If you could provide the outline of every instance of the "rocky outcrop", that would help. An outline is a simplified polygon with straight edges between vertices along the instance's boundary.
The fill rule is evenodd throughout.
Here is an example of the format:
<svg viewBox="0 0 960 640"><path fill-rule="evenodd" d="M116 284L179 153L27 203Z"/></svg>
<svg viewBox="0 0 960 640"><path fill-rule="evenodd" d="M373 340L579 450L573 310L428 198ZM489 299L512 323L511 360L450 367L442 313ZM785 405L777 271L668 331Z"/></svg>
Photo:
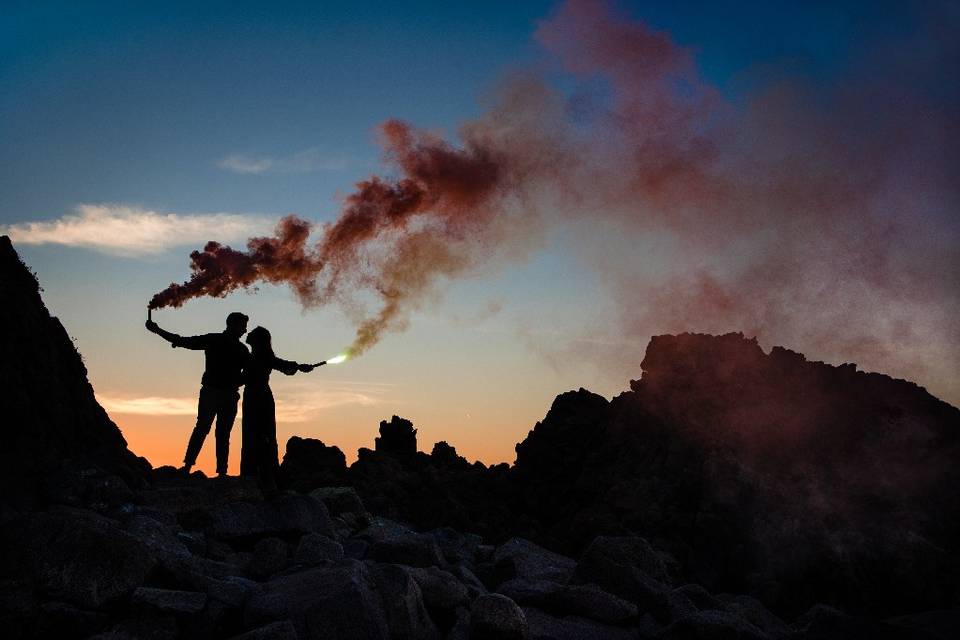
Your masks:
<svg viewBox="0 0 960 640"><path fill-rule="evenodd" d="M0 480L4 487L1 506L5 509L16 509L41 504L117 504L129 499L131 488L140 486L149 470L149 464L129 451L119 430L96 400L81 357L60 321L49 313L40 296L40 287L33 273L21 262L8 237L0 236L0 390L0 426L4 443L0 450Z"/></svg>
<svg viewBox="0 0 960 640"><path fill-rule="evenodd" d="M960 480L960 412L912 383L857 371L853 365L830 366L778 347L765 354L756 342L737 334L719 336L685 334L653 338L643 363L643 377L611 402L584 389L559 395L545 417L518 446L515 466L470 464L445 442L437 443L430 454L412 453L409 439L402 448L361 449L358 461L349 468L347 477L372 512L426 529L444 526L475 532L499 544L517 535L569 556L594 553L599 540L648 539L642 571L664 585L683 580L717 591L749 593L784 615L797 615L820 600L869 616L955 605L960 587L960 495L952 489ZM381 425L382 432L416 436L412 426L397 418Z"/></svg>
<svg viewBox="0 0 960 640"><path fill-rule="evenodd" d="M714 590L751 593L784 614L795 615L820 598L853 611L872 614L952 605L957 601L960 500L952 488L960 479L960 412L912 383L857 371L853 365L829 366L777 347L766 355L755 342L737 334L714 336L684 334L653 338L643 363L644 376L611 402L582 390L559 396L546 417L519 446L513 478L523 499L513 510L534 516L540 528L533 537L552 548L579 553L599 535L642 535L667 553L663 559L688 580Z"/></svg>
<svg viewBox="0 0 960 640"><path fill-rule="evenodd" d="M416 443L416 430L410 421L394 415L389 422L381 421L379 429L380 435L375 438L375 448L376 452L400 455L413 455L417 452Z"/></svg>

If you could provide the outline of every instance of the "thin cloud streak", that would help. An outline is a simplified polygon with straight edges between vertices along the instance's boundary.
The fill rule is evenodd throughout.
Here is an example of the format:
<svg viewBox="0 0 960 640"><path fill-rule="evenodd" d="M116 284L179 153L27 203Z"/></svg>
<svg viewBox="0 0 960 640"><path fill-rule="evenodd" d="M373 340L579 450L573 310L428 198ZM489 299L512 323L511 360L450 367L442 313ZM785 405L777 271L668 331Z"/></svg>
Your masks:
<svg viewBox="0 0 960 640"><path fill-rule="evenodd" d="M267 155L233 154L226 156L217 162L217 166L224 170L247 175L258 175L268 173L308 173L324 171L334 171L346 168L350 163L344 158L326 156L318 147L312 147L289 156L279 157Z"/></svg>
<svg viewBox="0 0 960 640"><path fill-rule="evenodd" d="M195 245L215 236L225 241L235 241L268 230L270 225L265 217L231 213L187 214L163 213L134 206L107 204L82 204L76 207L76 213L65 215L55 220L17 223L9 226L0 226L0 233L8 235L18 244L39 245L52 244L86 248L108 254L129 257L158 254L175 247Z"/></svg>
<svg viewBox="0 0 960 640"><path fill-rule="evenodd" d="M150 416L172 416L195 415L197 410L197 398L173 398L152 396L137 398L121 398L110 396L97 395L97 400L109 414L143 415Z"/></svg>
<svg viewBox="0 0 960 640"><path fill-rule="evenodd" d="M345 389L301 390L295 389L284 389L277 403L277 421L283 423L298 423L308 421L327 409L348 405L370 406L381 404L380 389ZM109 414L153 416L157 417L170 416L195 416L197 411L197 399L193 397L159 397L155 396L128 398L109 395L97 395L97 400ZM242 409L238 415L242 415Z"/></svg>

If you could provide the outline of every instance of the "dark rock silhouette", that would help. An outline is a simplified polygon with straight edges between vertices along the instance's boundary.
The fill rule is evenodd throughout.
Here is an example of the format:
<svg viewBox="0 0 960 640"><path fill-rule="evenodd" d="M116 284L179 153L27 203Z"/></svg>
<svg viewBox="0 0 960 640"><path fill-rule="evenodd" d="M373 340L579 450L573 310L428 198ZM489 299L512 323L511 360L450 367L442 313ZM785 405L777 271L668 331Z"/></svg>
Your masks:
<svg viewBox="0 0 960 640"><path fill-rule="evenodd" d="M584 389L559 395L547 415L518 446L514 467L471 465L445 443L437 443L431 455L390 455L364 450L349 471L350 480L374 513L410 522L423 529L445 525L476 532L497 543L519 534L569 556L583 554L598 536L643 536L655 543L665 568L643 567L644 574L680 576L714 590L749 593L786 615L796 615L820 600L870 615L952 606L957 602L960 495L952 489L960 480L960 412L912 383L857 371L853 365L830 366L778 347L766 355L755 342L737 334L718 336L684 334L653 338L646 354L643 377L611 402Z"/></svg>
<svg viewBox="0 0 960 640"><path fill-rule="evenodd" d="M650 342L641 380L612 402L583 390L562 394L518 448L515 466L470 463L445 442L419 453L413 424L399 417L382 423L375 450L363 449L349 469L341 450L304 437L290 439L280 473L288 489L266 501L256 479L185 476L169 466L155 469L133 455L95 400L78 355L58 322L45 312L34 280L5 239L0 244L0 274L5 332L0 373L18 398L4 398L4 410L35 430L22 437L6 422L12 448L3 450L5 485L0 534L0 622L8 638L237 638L265 640L327 638L567 638L572 639L667 638L955 638L960 630L957 583L957 411L911 383L807 361L783 349L766 354L743 336L661 336Z"/></svg>
<svg viewBox="0 0 960 640"><path fill-rule="evenodd" d="M375 438L375 448L376 452L400 455L412 455L416 453L416 430L410 421L394 415L390 422L381 421L379 430L380 436Z"/></svg>
<svg viewBox="0 0 960 640"><path fill-rule="evenodd" d="M327 446L319 440L294 436L287 443L279 473L281 481L287 487L303 492L319 486L340 486L348 484L346 458L342 451L337 446Z"/></svg>
<svg viewBox="0 0 960 640"><path fill-rule="evenodd" d="M40 296L40 287L35 277L20 260L7 236L0 236L0 389L0 412L4 444L0 449L0 480L4 488L0 504L3 510L38 504L117 504L129 499L131 489L141 485L150 468L146 460L130 452L119 430L96 400L83 362L68 334L57 318L50 315Z"/></svg>

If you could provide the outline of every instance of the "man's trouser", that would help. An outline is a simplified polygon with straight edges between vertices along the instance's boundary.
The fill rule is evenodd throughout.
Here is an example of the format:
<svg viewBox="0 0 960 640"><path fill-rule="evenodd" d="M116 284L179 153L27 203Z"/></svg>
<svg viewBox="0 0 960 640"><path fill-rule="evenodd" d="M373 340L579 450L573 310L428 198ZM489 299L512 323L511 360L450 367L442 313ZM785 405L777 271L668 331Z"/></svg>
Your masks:
<svg viewBox="0 0 960 640"><path fill-rule="evenodd" d="M234 389L219 389L202 385L199 396L198 413L196 424L189 440L184 460L186 465L194 465L204 442L216 417L216 428L215 432L217 469L217 474L226 474L228 466L229 444L230 433L236 416L239 397L238 391Z"/></svg>

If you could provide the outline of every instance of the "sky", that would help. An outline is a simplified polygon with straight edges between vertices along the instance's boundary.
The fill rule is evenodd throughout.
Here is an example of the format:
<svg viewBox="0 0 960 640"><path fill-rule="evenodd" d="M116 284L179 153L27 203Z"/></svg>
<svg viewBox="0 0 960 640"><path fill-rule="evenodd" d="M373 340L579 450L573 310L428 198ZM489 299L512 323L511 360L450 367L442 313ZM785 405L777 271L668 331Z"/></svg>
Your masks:
<svg viewBox="0 0 960 640"><path fill-rule="evenodd" d="M188 253L211 239L242 248L249 236L269 234L279 218L292 213L318 225L336 222L358 180L408 171L384 153L381 124L397 118L452 149L480 147L504 130L490 151L511 176L534 177L494 208L498 220L476 237L497 248L471 257L463 270L436 272L405 308L401 321L360 358L293 377L273 374L280 444L296 434L339 446L352 461L358 447L372 447L379 421L396 414L414 421L421 451L444 439L471 461L506 462L558 393L584 387L611 398L630 387L650 335L676 330L741 331L829 362L858 361L863 367L914 380L955 405L960 401L957 360L955 139L957 2L620 2L597 10L579 2L387 3L242 2L165 3L6 1L0 26L0 227L39 276L47 305L76 341L99 399L136 452L156 465L180 463L195 415L203 354L174 349L142 328L148 299L159 290L190 275ZM339 354L354 339L358 307L377 309L377 294L304 308L286 286L265 283L255 292L195 300L153 314L163 328L186 335L220 330L227 312L242 311L272 332L277 355L307 363ZM664 169L666 156L713 178L708 204L675 194L692 186L673 182L668 196L620 178ZM535 133L551 144L520 152L518 140ZM753 306L739 305L745 287L765 292ZM212 434L198 465L213 470ZM238 470L239 423L233 436L231 472ZM704 147L711 161L690 161L688 151ZM805 199L811 191L834 198L828 205ZM793 185L776 172L801 176L809 184ZM550 97L528 106L541 87ZM825 230L809 237L810 220ZM664 63L649 73L664 47Z"/></svg>

